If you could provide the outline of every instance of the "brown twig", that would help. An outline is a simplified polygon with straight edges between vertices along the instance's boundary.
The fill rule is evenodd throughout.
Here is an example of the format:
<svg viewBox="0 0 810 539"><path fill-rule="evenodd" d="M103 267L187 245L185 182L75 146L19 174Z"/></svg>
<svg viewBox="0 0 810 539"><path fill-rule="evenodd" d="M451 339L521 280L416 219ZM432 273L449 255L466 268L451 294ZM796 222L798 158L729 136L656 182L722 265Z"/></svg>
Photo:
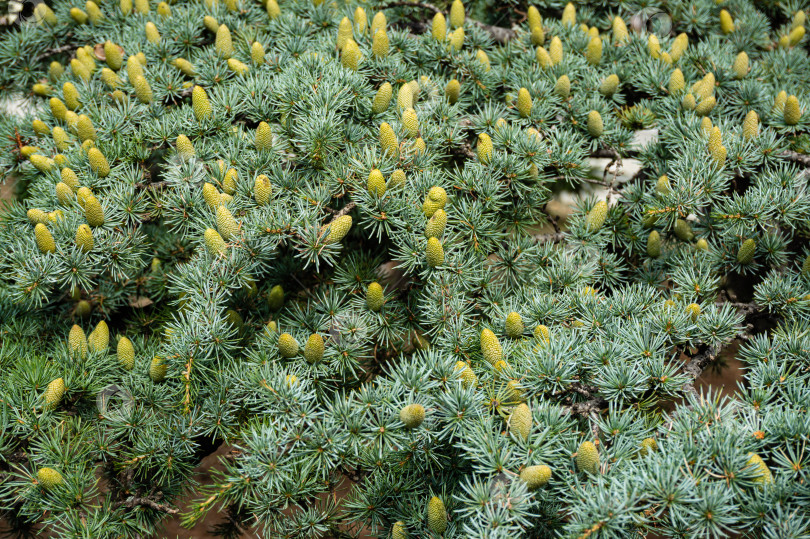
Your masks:
<svg viewBox="0 0 810 539"><path fill-rule="evenodd" d="M797 163L805 166L810 168L810 155L800 154L796 152L791 151L787 151L782 154L783 158L789 161Z"/></svg>
<svg viewBox="0 0 810 539"><path fill-rule="evenodd" d="M597 386L586 386L579 382L573 382L568 388L554 395L559 397L571 392L579 394L586 397L587 401L575 403L562 407L563 411L573 415L577 414L585 416L589 416L593 413L598 413L608 405L607 400L600 396L594 396L598 391Z"/></svg>
<svg viewBox="0 0 810 539"><path fill-rule="evenodd" d="M552 233L534 236L538 244L551 243L556 243L565 240L565 233L561 232Z"/></svg>
<svg viewBox="0 0 810 539"><path fill-rule="evenodd" d="M609 205L614 194L618 194L618 192L615 188L616 179L617 179L619 171L623 166L623 162L620 154L617 151L617 156L605 167L603 175L603 182L606 178L610 167L613 166L613 175L608 187L609 191L607 197L607 201Z"/></svg>
<svg viewBox="0 0 810 539"><path fill-rule="evenodd" d="M590 157L604 157L611 158L615 160L620 159L619 153L615 149L603 147L598 149L593 152L591 152Z"/></svg>
<svg viewBox="0 0 810 539"><path fill-rule="evenodd" d="M751 302L752 303L738 302L718 302L716 305L719 307L723 305L727 305L740 311L746 316L758 311L762 308L758 304Z"/></svg>
<svg viewBox="0 0 810 539"><path fill-rule="evenodd" d="M461 146L457 148L452 148L457 152L468 158L476 158L476 153L472 149L468 142L464 142Z"/></svg>
<svg viewBox="0 0 810 539"><path fill-rule="evenodd" d="M568 412L571 415L579 414L580 415L588 416L593 413L597 413L606 407L608 403L607 400L602 397L595 397L584 402L574 403L568 406L564 406L563 410Z"/></svg>
<svg viewBox="0 0 810 539"><path fill-rule="evenodd" d="M424 21L415 21L399 20L392 23L391 26L395 29L407 28L409 31L409 37L415 39L415 36L421 34L425 33L431 30L431 25Z"/></svg>
<svg viewBox="0 0 810 539"><path fill-rule="evenodd" d="M160 181L153 183L140 183L134 184L136 188L140 189L147 188L145 189L156 190L161 189L169 185L169 181Z"/></svg>
<svg viewBox="0 0 810 539"><path fill-rule="evenodd" d="M385 5L380 9L385 9L393 7L412 7L426 9L432 11L435 13L441 13L441 10L435 6L429 3L420 2L400 1L394 1Z"/></svg>
<svg viewBox="0 0 810 539"><path fill-rule="evenodd" d="M691 379L682 385L682 389L685 394L691 395L697 399L700 397L695 387L695 383L702 374L705 369L712 363L717 356L719 352L712 347L704 346L701 351L694 355L684 366L684 371ZM670 413L667 421L663 426L664 430L670 430L679 412L683 410L690 410L694 407L686 401L682 406Z"/></svg>
<svg viewBox="0 0 810 539"><path fill-rule="evenodd" d="M689 360L683 367L684 373L689 376L690 380L682 385L682 390L687 393L697 396L697 391L694 384L702 374L705 369L715 360L722 350L724 345L717 347L703 345L696 354L692 355ZM746 318L753 314L761 313L761 307L755 303L735 302L717 302L716 306L728 305L740 311ZM753 330L753 325L748 324L738 332L736 337L744 341L750 338Z"/></svg>
<svg viewBox="0 0 810 539"><path fill-rule="evenodd" d="M154 510L169 514L177 514L179 510L166 504L159 503L147 497L141 497L133 496L118 504L118 506L123 506L129 508L140 506L148 507Z"/></svg>
<svg viewBox="0 0 810 539"><path fill-rule="evenodd" d="M339 470L344 476L352 482L356 484L362 485L366 478L371 473L359 467L353 470L350 469L344 466L340 466Z"/></svg>
<svg viewBox="0 0 810 539"><path fill-rule="evenodd" d="M599 185L608 188L610 187L610 183L606 181L601 180L594 178L589 177L588 177L581 178L582 181L596 185Z"/></svg>
<svg viewBox="0 0 810 539"><path fill-rule="evenodd" d="M475 20L468 19L469 22L477 26L491 35L495 41L502 44L514 38L516 32L511 29L485 24Z"/></svg>
<svg viewBox="0 0 810 539"><path fill-rule="evenodd" d="M64 45L59 47L51 49L41 54L34 59L38 62L55 55L70 51L77 47L74 45Z"/></svg>
<svg viewBox="0 0 810 539"><path fill-rule="evenodd" d="M699 352L693 356L683 367L684 373L691 379L683 384L682 389L685 393L690 393L697 396L697 391L694 384L704 371L717 357L719 350L713 347L707 346L703 346Z"/></svg>
<svg viewBox="0 0 810 539"><path fill-rule="evenodd" d="M571 384L569 389L575 392L588 398L593 398L594 394L598 392L598 387L592 386L585 386L579 382L575 382Z"/></svg>
<svg viewBox="0 0 810 539"><path fill-rule="evenodd" d="M546 205L546 210L544 210L544 212L547 216L549 221L552 225L556 233L560 233L561 231L557 217L548 213L547 207Z"/></svg>
<svg viewBox="0 0 810 539"><path fill-rule="evenodd" d="M350 212L356 207L356 203L355 202L351 202L345 205L341 210L334 214L333 220L338 218L349 213Z"/></svg>

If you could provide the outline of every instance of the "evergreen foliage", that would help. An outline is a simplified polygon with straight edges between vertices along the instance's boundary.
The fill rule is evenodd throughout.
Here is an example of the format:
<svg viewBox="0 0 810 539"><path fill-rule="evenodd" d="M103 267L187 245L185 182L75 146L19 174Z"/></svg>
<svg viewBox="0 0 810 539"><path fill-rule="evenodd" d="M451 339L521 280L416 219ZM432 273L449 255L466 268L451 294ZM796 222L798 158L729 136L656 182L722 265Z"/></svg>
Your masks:
<svg viewBox="0 0 810 539"><path fill-rule="evenodd" d="M0 179L16 179L17 199L0 212L0 513L21 534L45 525L56 537L162 537L164 522L188 496L196 501L180 518L188 527L220 511L222 536L345 538L364 531L380 538L663 537L810 537L810 64L802 1L538 2L536 6L491 0L424 3L290 0L57 1L37 4L32 18L0 34L0 91L24 97L28 112L0 117ZM695 389L698 376L737 344L745 381L726 395ZM605 194L581 199L564 229L540 235L554 193L594 184ZM209 484L197 486L192 469L222 442L234 446ZM641 171L622 182L610 169L635 157ZM589 157L609 157L602 180L591 177ZM639 146L633 131L656 128L657 139ZM657 9L672 25L636 24Z"/></svg>

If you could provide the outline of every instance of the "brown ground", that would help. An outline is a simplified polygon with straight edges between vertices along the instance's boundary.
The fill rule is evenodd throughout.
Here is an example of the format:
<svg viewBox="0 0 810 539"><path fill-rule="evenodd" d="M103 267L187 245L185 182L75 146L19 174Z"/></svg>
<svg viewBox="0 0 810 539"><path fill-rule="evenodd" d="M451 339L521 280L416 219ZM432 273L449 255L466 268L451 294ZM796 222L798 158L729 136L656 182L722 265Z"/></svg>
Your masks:
<svg viewBox="0 0 810 539"><path fill-rule="evenodd" d="M14 186L15 182L13 178L9 178L4 182L0 182L0 209L5 205L5 202L12 199L14 194Z"/></svg>
<svg viewBox="0 0 810 539"><path fill-rule="evenodd" d="M737 384L743 381L744 368L742 364L736 356L740 345L740 340L734 340L723 351L716 360L715 364L706 369L698 379L695 385L698 393L705 393L711 388L714 395L718 390L720 394L727 397L732 397L737 389Z"/></svg>
<svg viewBox="0 0 810 539"><path fill-rule="evenodd" d="M211 512L206 518L190 529L185 529L180 526L180 515L175 515L166 523L165 538L175 538L215 539L219 537L208 532L220 520L220 516L215 512ZM204 458L194 470L193 478L202 486L211 485L211 471L215 469L222 470L218 457L225 456L232 447L223 444L213 453ZM190 496L178 506L181 514L189 509L191 504L200 496Z"/></svg>

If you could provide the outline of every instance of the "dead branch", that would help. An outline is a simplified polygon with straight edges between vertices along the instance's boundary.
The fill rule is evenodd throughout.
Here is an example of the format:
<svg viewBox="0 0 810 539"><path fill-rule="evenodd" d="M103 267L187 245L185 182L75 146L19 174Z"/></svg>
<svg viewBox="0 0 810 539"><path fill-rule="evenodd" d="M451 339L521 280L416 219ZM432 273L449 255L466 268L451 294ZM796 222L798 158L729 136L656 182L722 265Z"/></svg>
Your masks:
<svg viewBox="0 0 810 539"><path fill-rule="evenodd" d="M716 358L719 352L716 348L708 346L703 346L701 350L690 359L683 367L684 373L689 376L690 380L682 385L682 390L686 393L691 393L697 396L697 391L694 384L696 380L700 377L703 372Z"/></svg>
<svg viewBox="0 0 810 539"><path fill-rule="evenodd" d="M553 233L534 236L535 240L540 244L549 243L556 243L564 240L566 234L562 232L556 232L558 233Z"/></svg>
<svg viewBox="0 0 810 539"><path fill-rule="evenodd" d="M480 28L491 35L493 39L499 43L504 43L515 37L515 32L508 28L501 27L490 25L471 19L467 18L468 22ZM388 3L381 8L384 9L394 7L408 7L428 10L435 14L442 13L442 10L432 4L425 2L414 2L403 0ZM425 30L430 26L426 24L421 24Z"/></svg>
<svg viewBox="0 0 810 539"><path fill-rule="evenodd" d="M800 154L796 152L791 151L787 151L782 154L783 158L789 161L797 163L805 166L810 168L810 155Z"/></svg>
<svg viewBox="0 0 810 539"><path fill-rule="evenodd" d="M39 62L48 58L55 55L74 50L77 47L74 45L65 45L48 50L35 58L35 61Z"/></svg>
<svg viewBox="0 0 810 539"><path fill-rule="evenodd" d="M563 410L567 412L571 415L577 415L589 416L594 413L598 413L607 406L608 402L602 397L594 397L585 402L575 403L568 406L564 406Z"/></svg>
<svg viewBox="0 0 810 539"><path fill-rule="evenodd" d="M333 220L338 218L349 213L350 212L356 207L356 203L354 202L350 202L334 215Z"/></svg>
<svg viewBox="0 0 810 539"><path fill-rule="evenodd" d="M399 1L394 1L385 5L380 9L385 9L393 7L411 7L415 8L426 9L433 12L434 14L443 12L440 9L433 5L429 3L421 2Z"/></svg>
<svg viewBox="0 0 810 539"><path fill-rule="evenodd" d="M139 506L148 507L154 510L169 514L178 514L178 509L172 507L167 504L160 503L148 497L141 497L133 496L118 504L118 506L122 506L128 508L133 508Z"/></svg>

